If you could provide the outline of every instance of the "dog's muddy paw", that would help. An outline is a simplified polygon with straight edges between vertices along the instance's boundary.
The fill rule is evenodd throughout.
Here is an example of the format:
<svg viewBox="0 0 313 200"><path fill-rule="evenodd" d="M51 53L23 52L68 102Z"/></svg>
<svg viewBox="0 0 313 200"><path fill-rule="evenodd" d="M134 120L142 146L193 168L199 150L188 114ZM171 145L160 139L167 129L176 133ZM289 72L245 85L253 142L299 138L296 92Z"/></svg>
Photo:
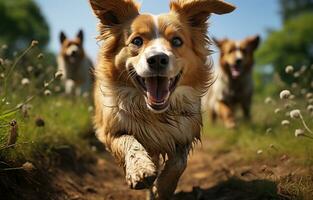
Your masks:
<svg viewBox="0 0 313 200"><path fill-rule="evenodd" d="M126 180L131 189L135 189L138 190L150 188L154 182L157 176L156 168L154 164L150 161L152 163L146 163L138 162L134 165L130 166L126 168Z"/></svg>
<svg viewBox="0 0 313 200"><path fill-rule="evenodd" d="M128 185L129 185L131 189L139 190L143 189L147 189L151 187L156 178L156 174L145 174L145 173L141 175L129 175L126 177Z"/></svg>

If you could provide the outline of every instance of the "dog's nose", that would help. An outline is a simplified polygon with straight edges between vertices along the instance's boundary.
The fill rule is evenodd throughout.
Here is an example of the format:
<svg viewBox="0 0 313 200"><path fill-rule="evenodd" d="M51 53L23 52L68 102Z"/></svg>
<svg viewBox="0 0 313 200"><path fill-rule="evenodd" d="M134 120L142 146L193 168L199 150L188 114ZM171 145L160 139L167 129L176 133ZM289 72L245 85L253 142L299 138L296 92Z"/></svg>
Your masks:
<svg viewBox="0 0 313 200"><path fill-rule="evenodd" d="M160 69L164 69L164 68L168 67L169 61L169 56L163 53L159 53L155 55L153 55L147 58L147 62L150 68L156 70Z"/></svg>
<svg viewBox="0 0 313 200"><path fill-rule="evenodd" d="M243 61L241 58L237 58L239 59L236 59L236 64L237 66L242 64L242 60Z"/></svg>
<svg viewBox="0 0 313 200"><path fill-rule="evenodd" d="M79 53L76 51L72 51L71 54L71 56L75 56Z"/></svg>

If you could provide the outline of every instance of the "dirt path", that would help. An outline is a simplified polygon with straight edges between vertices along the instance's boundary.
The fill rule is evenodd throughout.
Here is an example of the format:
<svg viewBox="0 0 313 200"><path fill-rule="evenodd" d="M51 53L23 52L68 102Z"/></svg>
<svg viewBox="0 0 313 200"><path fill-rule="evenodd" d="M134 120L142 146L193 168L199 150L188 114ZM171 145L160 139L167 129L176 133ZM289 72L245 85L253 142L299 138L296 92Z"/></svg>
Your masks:
<svg viewBox="0 0 313 200"><path fill-rule="evenodd" d="M188 162L188 166L179 183L174 200L181 200L254 200L291 199L278 194L284 193L272 180L283 177L288 177L291 171L295 171L288 165L289 159L283 157L280 161L271 161L270 164L260 161L253 163L248 163L243 161L243 156L234 151L228 152L218 152L215 148L216 144L207 140L203 140L202 146L197 146L191 155ZM81 173L70 171L58 171L53 179L53 188L57 189L57 195L54 199L89 200L134 200L145 199L145 192L130 190L126 184L121 167L117 166L111 156L104 152L87 170ZM280 165L274 164L279 162Z"/></svg>

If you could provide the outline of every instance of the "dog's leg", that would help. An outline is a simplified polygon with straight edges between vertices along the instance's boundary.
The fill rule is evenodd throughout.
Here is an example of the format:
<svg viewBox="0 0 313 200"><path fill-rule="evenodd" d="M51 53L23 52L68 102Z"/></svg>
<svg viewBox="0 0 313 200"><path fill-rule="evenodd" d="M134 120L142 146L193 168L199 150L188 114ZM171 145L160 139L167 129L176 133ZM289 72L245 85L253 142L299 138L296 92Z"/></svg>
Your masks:
<svg viewBox="0 0 313 200"><path fill-rule="evenodd" d="M214 124L216 123L217 115L217 113L213 110L211 110L210 113L211 122Z"/></svg>
<svg viewBox="0 0 313 200"><path fill-rule="evenodd" d="M75 85L74 81L70 79L66 79L65 82L65 93L68 95L72 94L74 89Z"/></svg>
<svg viewBox="0 0 313 200"><path fill-rule="evenodd" d="M222 102L219 102L218 104L218 108L219 112L218 110L219 115L223 121L226 127L229 128L234 128L236 125L234 115L232 108L229 107L229 106Z"/></svg>
<svg viewBox="0 0 313 200"><path fill-rule="evenodd" d="M117 138L114 138L110 146L111 146L110 150L115 157L123 163L125 168L126 180L129 186L133 189L143 189L151 187L156 177L157 173L156 167L148 153L145 149L133 136L129 135L124 135Z"/></svg>
<svg viewBox="0 0 313 200"><path fill-rule="evenodd" d="M246 101L241 102L241 105L245 119L248 121L250 121L251 117L251 97L248 98L244 100Z"/></svg>
<svg viewBox="0 0 313 200"><path fill-rule="evenodd" d="M168 159L165 164L164 168L158 178L153 193L154 191L154 199L157 200L167 200L171 199L172 196L175 191L178 182L187 165L187 158L189 150L189 147L188 149L182 150L178 152L174 155L168 158Z"/></svg>

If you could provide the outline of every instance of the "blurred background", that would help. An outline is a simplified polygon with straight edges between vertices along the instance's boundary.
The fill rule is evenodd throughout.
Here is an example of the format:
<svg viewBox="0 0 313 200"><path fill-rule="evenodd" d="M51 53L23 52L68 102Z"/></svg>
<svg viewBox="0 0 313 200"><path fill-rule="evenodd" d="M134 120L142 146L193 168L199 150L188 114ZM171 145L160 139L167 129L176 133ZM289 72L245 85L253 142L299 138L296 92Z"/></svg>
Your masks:
<svg viewBox="0 0 313 200"><path fill-rule="evenodd" d="M248 36L259 34L261 36L263 44L259 50L256 57L258 67L255 73L259 73L257 80L257 86L264 86L264 82L271 80L274 71L281 75L282 80L289 83L293 81L294 77L285 77L283 72L286 65L294 65L298 70L304 65L312 64L313 50L312 43L313 39L312 16L313 4L311 0L273 0L265 2L262 0L251 0L247 1L235 0L228 1L238 7L232 14L220 16L212 16L209 34L217 38L243 39ZM44 0L14 0L10 1L0 0L1 17L0 44L8 44L9 54L15 50L25 48L33 38L40 41L40 46L49 54L57 54L60 47L59 37L60 31L64 31L68 37L74 37L80 28L84 30L85 34L85 46L87 54L95 61L97 56L97 52L98 46L95 37L98 35L96 27L97 21L93 15L87 0L69 0L65 1L61 0L48 1ZM142 12L162 13L168 11L169 0L151 1L153 0L141 0ZM213 56L215 61L217 61L217 52Z"/></svg>
<svg viewBox="0 0 313 200"><path fill-rule="evenodd" d="M130 191L124 180L124 172L114 165L114 161L95 137L92 122L94 108L90 96L69 96L64 94L64 85L56 74L57 68L56 58L60 49L59 35L62 30L70 38L74 38L81 28L84 32L84 48L95 64L99 45L96 40L97 32L97 19L93 14L87 0L0 0L0 199L74 199L90 200L107 199L144 199L144 192ZM257 200L261 199L312 200L313 196L313 92L313 0L224 0L236 5L237 9L231 14L211 17L208 33L211 37L241 40L249 36L260 35L262 40L260 46L255 54L254 78L255 88L251 123L240 119L238 129L228 130L221 123L215 124L210 123L207 114L203 114L204 122L201 150L195 149L187 169L178 188L182 193L176 199L223 199L227 200L240 199ZM169 11L169 0L138 0L142 5L141 11L157 14ZM295 109L301 112L301 118L292 118L289 114ZM218 66L218 49L213 46L215 66ZM288 98L280 98L281 90L287 90Z"/></svg>
<svg viewBox="0 0 313 200"><path fill-rule="evenodd" d="M252 0L247 2L239 0L230 0L230 2L237 6L237 10L231 14L217 17L213 16L210 30L209 31L211 35L221 38L222 37L230 37L236 39L242 39L247 36L255 34L260 34L265 37L268 29L278 29L281 25L281 19L279 13L279 4L278 0L273 0L266 3L261 0ZM50 31L51 39L48 47L55 52L57 52L59 48L59 34L60 30L64 30L70 36L74 36L79 28L83 28L87 35L86 45L87 51L94 59L97 52L97 48L95 38L98 33L96 29L97 20L92 14L87 0L79 0L81 1L73 0L64 1L60 0L51 1L41 0L34 1L37 3L50 26ZM155 14L164 13L169 11L169 1L167 0L154 1L150 0L141 0L141 10L143 13L148 12Z"/></svg>

